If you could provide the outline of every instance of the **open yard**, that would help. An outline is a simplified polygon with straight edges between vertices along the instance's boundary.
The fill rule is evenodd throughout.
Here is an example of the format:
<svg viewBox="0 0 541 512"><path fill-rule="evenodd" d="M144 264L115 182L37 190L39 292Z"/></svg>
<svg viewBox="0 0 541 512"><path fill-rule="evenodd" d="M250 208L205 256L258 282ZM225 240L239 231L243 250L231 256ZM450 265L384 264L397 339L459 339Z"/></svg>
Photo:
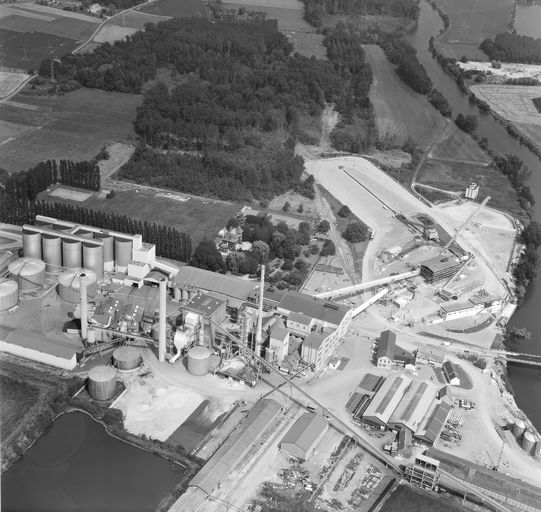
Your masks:
<svg viewBox="0 0 541 512"><path fill-rule="evenodd" d="M480 198L484 198L487 194L491 196L490 206L508 211L516 215L521 212L518 202L516 193L505 176L494 168L476 164L469 164L461 162L443 161L427 159L423 165L417 179L418 183L456 192L463 192L472 181L478 183L480 187Z"/></svg>
<svg viewBox="0 0 541 512"><path fill-rule="evenodd" d="M225 224L229 218L234 217L243 205L220 201L206 200L191 198L183 201L175 200L172 193L171 197L165 197L165 193L146 188L135 188L131 190L116 190L114 199L104 199L96 195L84 202L77 202L45 195L39 196L47 200L66 203L113 213L122 214L138 219L168 225L190 234L194 248L202 238L206 238L212 241L219 231Z"/></svg>
<svg viewBox="0 0 541 512"><path fill-rule="evenodd" d="M401 81L396 74L393 66L388 60L379 46L364 46L367 61L372 67L374 78L369 95L375 109L378 131L381 138L387 136L395 139L396 143L400 144L409 137L413 138L421 147L428 147L433 140L434 136L439 133L445 122L443 116L431 105L425 97L415 92Z"/></svg>
<svg viewBox="0 0 541 512"><path fill-rule="evenodd" d="M37 70L41 60L52 56L58 58L74 49L78 43L86 39L93 31L100 20L94 17L30 3L5 5L0 5L0 57L3 65L26 71L30 69Z"/></svg>
<svg viewBox="0 0 541 512"><path fill-rule="evenodd" d="M0 131L0 159L3 167L10 171L25 170L40 161L50 159L64 159L83 160L93 158L102 147L112 142L124 142L133 143L136 138L132 125L136 108L141 100L140 96L92 89L81 89L61 96L32 96L20 93L13 100L0 104L0 118L3 122Z"/></svg>
<svg viewBox="0 0 541 512"><path fill-rule="evenodd" d="M450 18L450 27L439 40L441 49L445 56L460 59L463 54L470 59L482 60L486 61L487 57L479 48L480 42L487 38L491 38L500 33L506 32L509 23L510 23L513 10L513 0L436 0L436 2Z"/></svg>
<svg viewBox="0 0 541 512"><path fill-rule="evenodd" d="M469 161L484 163L490 162L490 158L479 146L473 138L458 128L453 122L449 121L447 125L432 148L429 154L429 158Z"/></svg>

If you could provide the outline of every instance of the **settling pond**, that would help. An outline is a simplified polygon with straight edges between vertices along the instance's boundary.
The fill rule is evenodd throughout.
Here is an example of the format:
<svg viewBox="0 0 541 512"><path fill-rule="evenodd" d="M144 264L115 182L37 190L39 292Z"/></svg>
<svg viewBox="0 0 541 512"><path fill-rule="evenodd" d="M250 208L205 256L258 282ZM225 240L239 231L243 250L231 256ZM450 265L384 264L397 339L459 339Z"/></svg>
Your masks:
<svg viewBox="0 0 541 512"><path fill-rule="evenodd" d="M74 412L62 416L54 422L40 439L3 475L1 481L2 510L6 512L31 511L50 512L106 512L144 512L154 510L164 496L172 491L183 475L183 468L157 456L131 446L108 435L103 426L82 413Z"/></svg>

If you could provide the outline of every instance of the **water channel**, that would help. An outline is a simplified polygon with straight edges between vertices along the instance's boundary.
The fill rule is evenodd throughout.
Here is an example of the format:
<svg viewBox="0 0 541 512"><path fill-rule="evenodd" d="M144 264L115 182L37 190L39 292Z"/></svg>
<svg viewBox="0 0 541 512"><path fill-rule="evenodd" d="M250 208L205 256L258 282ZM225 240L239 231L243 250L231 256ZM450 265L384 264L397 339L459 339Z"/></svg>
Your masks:
<svg viewBox="0 0 541 512"><path fill-rule="evenodd" d="M431 54L428 47L429 37L438 35L444 24L437 12L425 1L421 1L419 21L417 30L409 36L410 43L417 49L417 56L426 69L436 88L440 90L450 103L455 116L459 113L477 115L479 120L477 132L480 137L486 137L491 148L501 153L511 153L516 155L533 171L529 184L537 201L533 217L541 223L541 163L537 156L511 136L501 124L488 114L484 114L474 105L469 102L468 98L458 87L454 80L446 74ZM510 365L508 369L511 383L514 390L517 404L528 416L539 431L541 430L541 369L514 366ZM532 284L523 304L512 317L510 325L525 327L532 333L532 339L521 344L518 348L521 352L541 354L541 285L538 279L537 283Z"/></svg>
<svg viewBox="0 0 541 512"><path fill-rule="evenodd" d="M7 512L50 511L58 512L111 511L142 512L154 510L164 496L173 489L183 476L182 467L172 465L169 461L131 446L108 435L103 426L84 414L75 412L64 415L54 422L46 432L1 478L2 510Z"/></svg>

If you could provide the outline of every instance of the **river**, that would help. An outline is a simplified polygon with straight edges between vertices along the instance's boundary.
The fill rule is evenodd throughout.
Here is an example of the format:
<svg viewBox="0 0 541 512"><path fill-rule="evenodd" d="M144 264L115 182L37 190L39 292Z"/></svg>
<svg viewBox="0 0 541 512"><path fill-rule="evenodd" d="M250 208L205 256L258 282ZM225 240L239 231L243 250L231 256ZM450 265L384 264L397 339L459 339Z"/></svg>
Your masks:
<svg viewBox="0 0 541 512"><path fill-rule="evenodd" d="M46 432L1 478L2 510L11 512L34 511L52 512L117 511L143 512L154 510L161 500L181 479L183 474L181 466L172 466L169 461L131 446L108 435L103 426L82 413L75 412L63 415L53 423Z"/></svg>
<svg viewBox="0 0 541 512"><path fill-rule="evenodd" d="M436 88L440 90L450 103L455 116L459 113L477 115L479 120L477 132L480 137L486 137L491 148L501 153L511 153L516 155L533 171L529 184L537 201L532 217L541 223L541 163L537 156L507 133L504 127L490 115L481 112L458 87L455 81L445 73L436 60L432 57L428 45L430 37L438 35L443 28L443 23L439 15L426 1L422 0L420 4L420 13L417 31L409 35L410 42L417 50L417 56L426 69ZM541 433L541 370L510 365L508 369L511 383L513 387L517 404L528 416ZM541 287L539 281L531 285L523 304L517 311L511 320L510 325L527 328L532 334L532 339L521 344L518 349L522 352L541 354L541 316L540 312L541 298Z"/></svg>

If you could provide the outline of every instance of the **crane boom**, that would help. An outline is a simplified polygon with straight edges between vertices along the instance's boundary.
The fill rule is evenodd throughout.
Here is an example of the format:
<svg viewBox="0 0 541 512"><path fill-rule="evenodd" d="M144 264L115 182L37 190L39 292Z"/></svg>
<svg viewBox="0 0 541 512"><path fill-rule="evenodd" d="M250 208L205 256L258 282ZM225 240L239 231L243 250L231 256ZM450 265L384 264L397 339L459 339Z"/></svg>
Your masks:
<svg viewBox="0 0 541 512"><path fill-rule="evenodd" d="M439 255L444 253L455 241L458 236L463 229L469 224L480 211L488 202L492 198L488 195L481 203L478 207L463 223L443 248Z"/></svg>

